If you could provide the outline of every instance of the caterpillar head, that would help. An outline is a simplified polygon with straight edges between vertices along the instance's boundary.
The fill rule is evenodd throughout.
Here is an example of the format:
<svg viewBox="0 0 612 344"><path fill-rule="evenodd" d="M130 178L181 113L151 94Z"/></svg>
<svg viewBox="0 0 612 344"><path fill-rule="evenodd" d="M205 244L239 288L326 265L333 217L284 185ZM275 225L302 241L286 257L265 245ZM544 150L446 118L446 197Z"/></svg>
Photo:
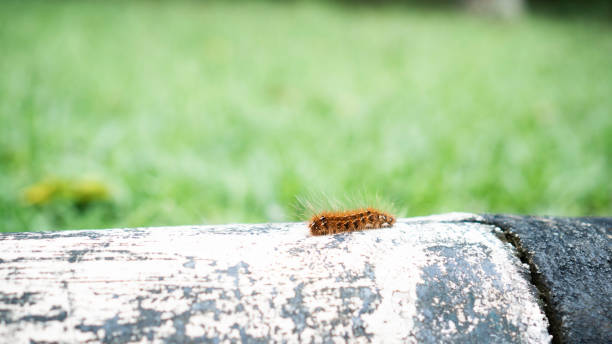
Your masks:
<svg viewBox="0 0 612 344"><path fill-rule="evenodd" d="M328 223L327 222L327 218L322 215L317 217L313 217L309 225L310 230L313 235L321 234L320 233L321 229L326 228Z"/></svg>

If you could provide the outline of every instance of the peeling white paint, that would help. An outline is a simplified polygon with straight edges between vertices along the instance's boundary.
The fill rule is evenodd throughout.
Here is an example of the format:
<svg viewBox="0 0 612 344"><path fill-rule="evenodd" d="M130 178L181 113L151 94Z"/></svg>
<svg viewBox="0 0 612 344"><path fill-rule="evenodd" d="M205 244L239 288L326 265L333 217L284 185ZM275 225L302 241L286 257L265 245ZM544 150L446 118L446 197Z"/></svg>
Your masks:
<svg viewBox="0 0 612 344"><path fill-rule="evenodd" d="M461 221L478 218L471 214L455 213L447 215L399 220L393 228L326 236L311 237L305 223L154 228L133 230L73 231L42 235L38 233L0 236L0 297L0 308L9 311L1 318L0 337L14 343L27 343L31 340L70 342L98 341L133 342L216 338L222 342L257 338L275 341L415 342L458 339L479 328L494 311L513 328L493 333L507 336L502 341L534 343L550 341L544 316L540 310L533 289L525 279L525 268L516 257L514 250L495 236L495 227ZM445 295L435 295L431 309L441 309L444 313L432 314L437 324L427 324L418 293L430 282L423 273L426 268L437 269L442 280L451 275L460 277L440 282L461 296L472 291L487 290L484 294L476 295L472 307L455 303ZM448 271L456 256L469 270L462 272ZM32 293L24 305L5 301L23 296ZM59 318L46 320L23 320L33 315ZM437 332L441 337L427 337L422 333ZM440 255L436 250L450 251L453 256ZM456 320L445 319L453 313Z"/></svg>

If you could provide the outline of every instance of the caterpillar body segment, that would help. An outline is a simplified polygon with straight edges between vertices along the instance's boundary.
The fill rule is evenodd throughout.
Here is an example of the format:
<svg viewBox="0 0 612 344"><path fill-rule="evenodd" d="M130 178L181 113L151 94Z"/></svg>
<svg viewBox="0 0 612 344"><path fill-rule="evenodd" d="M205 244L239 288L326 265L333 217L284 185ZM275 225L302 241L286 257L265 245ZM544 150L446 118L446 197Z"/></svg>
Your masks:
<svg viewBox="0 0 612 344"><path fill-rule="evenodd" d="M363 230L390 227L395 223L395 217L385 212L372 208L365 208L354 210L333 212L331 211L327 212L325 211L317 214L312 217L309 223L309 227L311 235L324 235Z"/></svg>

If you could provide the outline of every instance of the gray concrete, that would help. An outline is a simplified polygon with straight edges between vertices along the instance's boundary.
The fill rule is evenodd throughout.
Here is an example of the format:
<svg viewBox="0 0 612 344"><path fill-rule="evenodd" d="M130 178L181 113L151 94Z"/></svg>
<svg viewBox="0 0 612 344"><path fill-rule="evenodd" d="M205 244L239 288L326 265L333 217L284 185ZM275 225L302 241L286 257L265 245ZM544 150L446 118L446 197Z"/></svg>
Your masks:
<svg viewBox="0 0 612 344"><path fill-rule="evenodd" d="M468 214L448 214L423 218L399 219L394 228L316 237L309 236L306 223L209 226L2 234L0 241L0 341L13 343L46 342L285 342L508 342L540 343L551 341L547 322L531 279L529 267L518 259L519 254L496 226L485 223L485 218Z"/></svg>
<svg viewBox="0 0 612 344"><path fill-rule="evenodd" d="M612 218L557 218L499 215L483 215L484 224L493 225L503 229L507 237L519 250L523 261L531 265L532 273L532 283L537 285L546 304L546 313L551 324L550 332L554 335L556 342L567 343L612 343Z"/></svg>

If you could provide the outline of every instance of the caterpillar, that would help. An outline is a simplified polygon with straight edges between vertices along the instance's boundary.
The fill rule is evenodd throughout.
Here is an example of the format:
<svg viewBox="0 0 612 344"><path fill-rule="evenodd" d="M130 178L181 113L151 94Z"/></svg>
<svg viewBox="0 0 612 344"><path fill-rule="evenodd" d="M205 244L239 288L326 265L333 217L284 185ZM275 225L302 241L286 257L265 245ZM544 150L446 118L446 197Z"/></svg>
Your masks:
<svg viewBox="0 0 612 344"><path fill-rule="evenodd" d="M366 208L353 210L333 212L329 211L320 212L312 217L308 225L312 235L323 235L372 229L391 227L395 222L395 217L385 212L372 208Z"/></svg>

